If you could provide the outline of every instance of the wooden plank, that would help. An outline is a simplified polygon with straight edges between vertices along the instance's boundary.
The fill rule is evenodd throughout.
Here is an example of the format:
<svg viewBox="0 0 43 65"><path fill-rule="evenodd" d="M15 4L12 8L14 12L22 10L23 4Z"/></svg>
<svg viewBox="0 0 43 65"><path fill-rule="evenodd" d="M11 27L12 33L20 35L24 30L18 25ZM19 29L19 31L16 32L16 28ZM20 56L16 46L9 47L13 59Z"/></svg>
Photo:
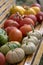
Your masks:
<svg viewBox="0 0 43 65"><path fill-rule="evenodd" d="M24 65L30 65L34 54L32 55L30 55L27 57L25 62Z"/></svg>
<svg viewBox="0 0 43 65"><path fill-rule="evenodd" d="M0 13L2 13L8 6L8 5L12 3L12 0L11 1L9 0L0 8Z"/></svg>
<svg viewBox="0 0 43 65"><path fill-rule="evenodd" d="M40 60L43 52L43 41L42 41L39 49L36 56L33 64L31 65L39 65Z"/></svg>
<svg viewBox="0 0 43 65"><path fill-rule="evenodd" d="M3 18L4 20L4 18L9 11L10 6L9 4L9 8L0 16L0 22L1 22Z"/></svg>
<svg viewBox="0 0 43 65"><path fill-rule="evenodd" d="M40 30L41 34L43 34L43 22L42 22Z"/></svg>
<svg viewBox="0 0 43 65"><path fill-rule="evenodd" d="M25 57L22 62L21 62L16 65L24 65L24 63L26 59Z"/></svg>
<svg viewBox="0 0 43 65"><path fill-rule="evenodd" d="M12 3L14 3L10 0L9 1L7 7L5 5L6 9L5 10L0 17L0 22L1 22L3 18L4 20L4 18L8 12L10 8ZM9 3L10 1L10 5Z"/></svg>
<svg viewBox="0 0 43 65"><path fill-rule="evenodd" d="M0 3L0 8L1 6L5 1L6 0L1 0Z"/></svg>

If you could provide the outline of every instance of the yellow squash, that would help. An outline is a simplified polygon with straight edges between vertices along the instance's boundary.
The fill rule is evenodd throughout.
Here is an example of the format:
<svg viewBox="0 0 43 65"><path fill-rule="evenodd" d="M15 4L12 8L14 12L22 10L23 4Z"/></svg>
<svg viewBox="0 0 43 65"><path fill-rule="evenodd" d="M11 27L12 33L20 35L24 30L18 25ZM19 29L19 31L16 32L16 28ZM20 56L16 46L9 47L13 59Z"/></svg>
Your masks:
<svg viewBox="0 0 43 65"><path fill-rule="evenodd" d="M27 8L29 9L25 9L25 13L26 15L30 15L31 14L36 15L36 12L31 8Z"/></svg>
<svg viewBox="0 0 43 65"><path fill-rule="evenodd" d="M35 6L34 7L30 7L36 12L36 14L41 11L39 7Z"/></svg>
<svg viewBox="0 0 43 65"><path fill-rule="evenodd" d="M24 14L25 10L22 6L13 6L10 10L11 15L12 14L16 14L14 13L19 12L22 16Z"/></svg>

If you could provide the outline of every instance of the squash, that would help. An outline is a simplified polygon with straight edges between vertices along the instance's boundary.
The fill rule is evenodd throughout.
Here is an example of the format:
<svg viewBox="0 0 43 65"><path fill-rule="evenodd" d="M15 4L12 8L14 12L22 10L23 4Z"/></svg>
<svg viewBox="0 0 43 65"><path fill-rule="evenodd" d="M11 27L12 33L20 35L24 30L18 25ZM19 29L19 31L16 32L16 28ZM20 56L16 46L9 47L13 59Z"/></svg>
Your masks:
<svg viewBox="0 0 43 65"><path fill-rule="evenodd" d="M29 42L28 42L24 44L23 43L21 47L24 51L26 55L33 54L34 51L35 53L36 47L34 44L35 43Z"/></svg>
<svg viewBox="0 0 43 65"><path fill-rule="evenodd" d="M10 13L13 14L17 13L18 11L22 16L24 14L25 10L22 6L15 6L15 5L10 8Z"/></svg>
<svg viewBox="0 0 43 65"><path fill-rule="evenodd" d="M0 51L5 55L6 55L8 51L13 49L21 47L20 43L15 41L10 41L12 42L7 42L5 45L1 46Z"/></svg>
<svg viewBox="0 0 43 65"><path fill-rule="evenodd" d="M27 37L24 37L22 41L22 45L23 44L27 42L32 42L36 45L38 45L39 41L35 36L30 36L28 39L28 35Z"/></svg>
<svg viewBox="0 0 43 65"><path fill-rule="evenodd" d="M39 44L39 40L36 38L38 37L32 36L31 35L29 41L35 43L33 44L38 45Z"/></svg>
<svg viewBox="0 0 43 65"><path fill-rule="evenodd" d="M1 27L0 29L0 34L4 34L5 35L6 34L5 29L4 31Z"/></svg>
<svg viewBox="0 0 43 65"><path fill-rule="evenodd" d="M18 48L14 49L16 50L11 50L7 53L6 58L7 62L11 64L17 63L21 61L22 61L25 56L25 54L23 50L24 49Z"/></svg>
<svg viewBox="0 0 43 65"><path fill-rule="evenodd" d="M42 35L40 31L39 30L35 30L30 32L26 35L30 36L34 36L38 38L40 40L42 37Z"/></svg>
<svg viewBox="0 0 43 65"><path fill-rule="evenodd" d="M7 34L3 35L5 34L0 34L0 46L1 46L6 43L8 42L8 38Z"/></svg>
<svg viewBox="0 0 43 65"><path fill-rule="evenodd" d="M28 36L27 36L23 38L22 43L22 44L26 44L24 43L28 42Z"/></svg>
<svg viewBox="0 0 43 65"><path fill-rule="evenodd" d="M0 28L0 46L6 43L7 41L8 43L8 38L7 34L5 30Z"/></svg>
<svg viewBox="0 0 43 65"><path fill-rule="evenodd" d="M21 44L17 41L12 41L8 43L11 44L15 44L19 47L21 47Z"/></svg>

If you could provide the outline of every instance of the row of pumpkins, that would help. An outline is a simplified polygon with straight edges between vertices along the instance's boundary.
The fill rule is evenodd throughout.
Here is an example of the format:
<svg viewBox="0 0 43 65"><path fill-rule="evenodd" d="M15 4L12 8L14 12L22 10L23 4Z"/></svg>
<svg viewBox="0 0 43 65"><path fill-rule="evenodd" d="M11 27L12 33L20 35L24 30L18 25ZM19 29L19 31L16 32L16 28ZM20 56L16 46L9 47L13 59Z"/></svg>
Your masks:
<svg viewBox="0 0 43 65"><path fill-rule="evenodd" d="M39 30L35 30L30 32L29 32L26 37L23 38L22 43L20 43L16 41L14 41L8 42L0 47L0 52L4 54L6 58L6 61L11 64L17 63L23 60L26 54L27 55L33 54L36 50L36 47L39 43L42 37L42 35ZM3 34L5 35L4 32Z"/></svg>

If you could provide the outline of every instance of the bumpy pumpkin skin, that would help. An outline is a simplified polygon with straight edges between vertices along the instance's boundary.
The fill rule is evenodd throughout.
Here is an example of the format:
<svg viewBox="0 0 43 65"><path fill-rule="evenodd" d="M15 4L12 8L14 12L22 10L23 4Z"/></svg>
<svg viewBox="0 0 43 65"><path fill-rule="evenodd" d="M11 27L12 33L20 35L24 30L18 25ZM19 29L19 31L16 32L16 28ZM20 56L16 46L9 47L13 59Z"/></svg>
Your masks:
<svg viewBox="0 0 43 65"><path fill-rule="evenodd" d="M39 43L39 39L38 41L37 37L33 36L30 36L30 39L27 41L32 42L36 45L40 44Z"/></svg>
<svg viewBox="0 0 43 65"><path fill-rule="evenodd" d="M6 55L6 53L10 50L8 46L6 45L4 45L0 47L0 51L5 55Z"/></svg>
<svg viewBox="0 0 43 65"><path fill-rule="evenodd" d="M34 30L34 32L32 31L27 34L29 36L34 36L38 38L40 40L42 37L42 35L39 30Z"/></svg>
<svg viewBox="0 0 43 65"><path fill-rule="evenodd" d="M21 46L21 47L24 51L26 55L33 54L34 51L35 53L36 47L34 44L35 43L30 42L28 43L26 45L26 43Z"/></svg>
<svg viewBox="0 0 43 65"><path fill-rule="evenodd" d="M4 34L5 35L6 34L5 30L4 30L0 28L0 34Z"/></svg>
<svg viewBox="0 0 43 65"><path fill-rule="evenodd" d="M25 55L24 51L22 51L24 50L20 48L16 48L16 49L12 51L11 49L7 54L6 57L7 62L9 62L11 64L17 63L23 60L23 59Z"/></svg>
<svg viewBox="0 0 43 65"><path fill-rule="evenodd" d="M24 37L23 41L22 39L22 44L25 44L27 42L32 42L36 45L40 44L39 43L39 39L38 41L37 37L33 36L30 36L30 38L26 37Z"/></svg>
<svg viewBox="0 0 43 65"><path fill-rule="evenodd" d="M0 45L2 45L8 42L8 36L3 34L0 34Z"/></svg>
<svg viewBox="0 0 43 65"><path fill-rule="evenodd" d="M28 42L28 36L27 36L23 38L22 43L22 44L26 44L24 43Z"/></svg>
<svg viewBox="0 0 43 65"><path fill-rule="evenodd" d="M12 42L8 42L4 45L0 47L0 51L5 55L6 55L8 51L16 48L20 48L21 47L20 43L15 41L10 41Z"/></svg>

